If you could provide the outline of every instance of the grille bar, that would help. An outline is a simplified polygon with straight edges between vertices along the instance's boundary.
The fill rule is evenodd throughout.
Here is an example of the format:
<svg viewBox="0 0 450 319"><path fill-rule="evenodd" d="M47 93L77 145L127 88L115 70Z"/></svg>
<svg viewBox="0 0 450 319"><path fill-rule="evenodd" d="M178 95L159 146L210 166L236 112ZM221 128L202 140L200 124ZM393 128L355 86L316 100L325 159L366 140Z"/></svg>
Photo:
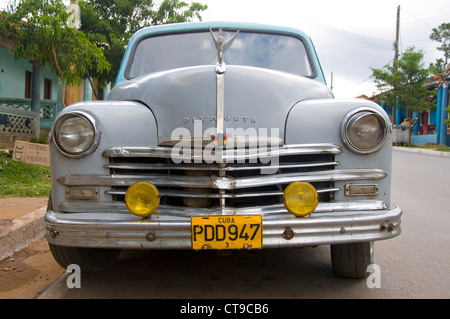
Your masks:
<svg viewBox="0 0 450 319"><path fill-rule="evenodd" d="M164 164L166 163L109 163L104 166L109 169L132 170L141 170L145 171L162 170L180 170L187 171L185 170L214 171L221 171L228 172L250 170L262 170L268 168L268 166L257 165L253 166L233 166L221 167L213 165L203 164L182 165L170 163ZM273 165L269 167L276 169L301 168L307 168L331 166L335 166L340 163L334 161L325 162L323 162L295 163L291 164Z"/></svg>
<svg viewBox="0 0 450 319"><path fill-rule="evenodd" d="M208 163L234 163L249 160L256 160L266 158L272 158L291 155L314 154L336 154L342 152L338 146L331 144L302 144L300 145L288 145L272 147L252 148L235 149L231 148L222 150L220 149L209 152L205 152L201 149L163 147L115 147L105 150L103 155L110 158L119 157L137 157L166 158L171 159L179 163L183 161L198 163L204 161Z"/></svg>
<svg viewBox="0 0 450 319"><path fill-rule="evenodd" d="M330 170L301 173L296 173L265 175L239 178L235 177L203 176L168 175L160 174L136 175L113 175L109 176L77 175L70 175L59 178L58 182L67 186L129 186L138 181L147 181L152 183L156 186L204 188L229 190L242 188L257 187L290 183L297 181L316 182L355 180L375 180L383 178L388 175L385 171L378 169L347 169L343 170Z"/></svg>
<svg viewBox="0 0 450 319"><path fill-rule="evenodd" d="M237 208L226 207L208 208L199 208L181 207L161 204L158 208L158 214L169 216L189 217L203 215L211 215L246 214L246 215L255 214L259 214L264 216L284 214L291 216L286 210L283 204ZM66 212L73 213L85 213L91 215L85 212L94 211L98 213L105 213L109 212L121 214L130 214L124 203L117 202L109 203L103 203L83 201L75 201L71 202L67 201L59 204L59 209ZM324 203L319 203L314 213L336 212L343 211L347 212L374 211L387 209L387 204L379 200L361 200L359 201ZM84 218L81 214L78 218Z"/></svg>
<svg viewBox="0 0 450 319"><path fill-rule="evenodd" d="M254 197L277 196L282 196L284 191L270 191L252 192L231 194L227 193L197 193L184 191L170 190L160 190L160 196L188 197L191 198L237 198ZM112 195L118 195L125 196L126 192L126 188L122 190L114 190L106 191L107 194ZM339 188L326 188L322 189L316 189L317 193L322 193L339 191Z"/></svg>

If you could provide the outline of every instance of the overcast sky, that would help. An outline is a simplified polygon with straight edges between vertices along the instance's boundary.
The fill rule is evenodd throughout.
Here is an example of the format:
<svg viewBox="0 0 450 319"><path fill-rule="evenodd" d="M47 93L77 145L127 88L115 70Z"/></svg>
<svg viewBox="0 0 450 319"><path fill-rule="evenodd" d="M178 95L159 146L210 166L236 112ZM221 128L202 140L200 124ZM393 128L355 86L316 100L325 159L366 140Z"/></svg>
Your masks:
<svg viewBox="0 0 450 319"><path fill-rule="evenodd" d="M433 29L445 22L450 23L450 0L379 0L375 1L359 0L318 0L314 1L288 0L196 0L209 6L208 10L202 14L204 21L222 20L241 21L281 25L300 29L308 34L314 42L328 85L331 86L331 72L333 72L333 92L337 98L354 97L363 94L370 96L377 90L370 78L371 72L369 67L380 68L387 64L392 64L394 56L393 43L395 39L397 8L400 4L400 53L413 46L424 51L426 67L438 58L443 57L441 51L435 50L439 43L428 39Z"/></svg>
<svg viewBox="0 0 450 319"><path fill-rule="evenodd" d="M209 5L207 10L202 13L203 21L238 21L270 24L297 28L307 33L313 40L329 86L331 86L331 75L333 71L333 92L337 98L354 97L363 94L370 96L377 91L370 78L371 72L369 67L380 68L387 64L391 64L394 56L393 43L395 38L397 8L400 4L400 53L413 46L424 51L426 66L443 56L436 48L439 44L429 39L432 29L445 22L450 22L450 0L379 0L375 1L359 0L312 0L196 0L194 1ZM0 8L5 8L8 0L0 0ZM190 3L195 0L185 0Z"/></svg>

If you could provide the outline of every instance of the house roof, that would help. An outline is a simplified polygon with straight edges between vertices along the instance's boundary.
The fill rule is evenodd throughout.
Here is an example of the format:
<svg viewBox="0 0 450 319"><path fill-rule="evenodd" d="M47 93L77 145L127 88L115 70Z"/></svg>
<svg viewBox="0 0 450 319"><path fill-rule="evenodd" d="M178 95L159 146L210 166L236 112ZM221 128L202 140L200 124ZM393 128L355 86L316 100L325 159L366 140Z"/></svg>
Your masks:
<svg viewBox="0 0 450 319"><path fill-rule="evenodd" d="M17 40L16 35L12 33L11 33L6 36L5 38L4 36L0 34L0 47L2 47L8 49L12 48L15 43ZM0 19L4 12L2 11L0 11Z"/></svg>
<svg viewBox="0 0 450 319"><path fill-rule="evenodd" d="M7 49L11 49L15 43L15 40L8 37L6 38L0 35L0 47L2 47Z"/></svg>
<svg viewBox="0 0 450 319"><path fill-rule="evenodd" d="M442 74L437 74L432 76L426 81L425 86L428 87L434 87L438 85L443 79L444 75L444 73L440 73Z"/></svg>

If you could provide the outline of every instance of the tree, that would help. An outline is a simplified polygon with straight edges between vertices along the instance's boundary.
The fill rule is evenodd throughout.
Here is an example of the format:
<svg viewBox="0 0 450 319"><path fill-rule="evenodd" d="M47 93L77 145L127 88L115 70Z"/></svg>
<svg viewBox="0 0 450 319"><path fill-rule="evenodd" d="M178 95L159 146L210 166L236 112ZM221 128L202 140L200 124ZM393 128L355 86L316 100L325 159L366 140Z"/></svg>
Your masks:
<svg viewBox="0 0 450 319"><path fill-rule="evenodd" d="M103 82L114 82L124 54L126 45L134 33L143 27L162 24L184 22L189 22L195 19L201 20L200 12L207 9L207 6L199 3L188 4L179 0L164 0L158 4L151 0L93 0L89 1L79 1L81 12L81 30L87 35L88 39L95 43L104 50L104 54L111 65L111 73L93 72L94 76L98 78Z"/></svg>
<svg viewBox="0 0 450 319"><path fill-rule="evenodd" d="M409 111L419 112L430 109L434 109L436 107L435 103L427 102L425 98L434 93L426 88L425 83L430 74L430 68L424 68L423 55L421 51L416 52L414 47L410 47L400 57L397 64L397 71L393 66L387 65L382 69L371 68L372 72L371 78L374 80L378 89L383 92L379 98L381 103L402 108L406 108Z"/></svg>
<svg viewBox="0 0 450 319"><path fill-rule="evenodd" d="M59 78L64 85L80 83L85 76L85 70L83 64L83 56L87 66L94 69L98 72L108 72L110 65L107 61L101 49L87 39L84 33L68 25L69 13L66 6L59 0L23 0L16 5L14 3L9 5L6 15L0 20L0 29L3 35L15 34L17 41L10 51L15 58L22 58L40 66L48 65L53 73ZM61 95L61 101L64 107L64 90Z"/></svg>
<svg viewBox="0 0 450 319"><path fill-rule="evenodd" d="M433 28L433 32L430 36L431 39L442 43L442 45L436 49L444 52L444 59L437 59L436 65L431 64L430 66L435 68L433 70L435 74L444 73L448 65L448 61L450 54L450 23L443 23L437 28ZM446 110L450 115L450 106ZM450 124L450 120L445 120L446 124Z"/></svg>
<svg viewBox="0 0 450 319"><path fill-rule="evenodd" d="M441 43L442 45L437 48L438 50L443 51L444 55L444 60L438 58L435 68L437 65L437 71L441 71L435 73L442 73L446 68L448 64L448 60L450 56L450 23L443 23L437 28L433 28L430 37L433 40Z"/></svg>

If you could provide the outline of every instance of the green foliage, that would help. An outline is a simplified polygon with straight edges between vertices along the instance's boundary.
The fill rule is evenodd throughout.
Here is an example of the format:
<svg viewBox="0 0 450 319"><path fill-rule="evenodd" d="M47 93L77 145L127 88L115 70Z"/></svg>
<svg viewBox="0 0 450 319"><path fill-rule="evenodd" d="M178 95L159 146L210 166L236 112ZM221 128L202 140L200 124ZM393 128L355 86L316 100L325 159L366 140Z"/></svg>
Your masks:
<svg viewBox="0 0 450 319"><path fill-rule="evenodd" d="M437 47L437 50L443 51L444 55L444 60L440 59L437 60L437 65L441 64L441 72L437 72L441 74L448 64L448 60L450 56L450 23L442 23L438 28L434 28L432 29L433 31L431 35L430 34L430 39L441 43L441 46Z"/></svg>
<svg viewBox="0 0 450 319"><path fill-rule="evenodd" d="M382 69L371 68L372 72L372 78L379 90L383 92L380 96L380 102L389 105L407 109L407 110L420 112L429 109L434 109L437 104L426 101L426 97L436 93L428 90L424 85L430 74L430 68L424 68L423 55L421 51L415 51L414 47L409 47L401 56L398 61L396 70L392 65L387 65Z"/></svg>
<svg viewBox="0 0 450 319"><path fill-rule="evenodd" d="M199 3L195 3L189 4L185 2L177 0L165 0L158 4L151 0L93 0L89 1L79 1L81 12L81 26L80 30L84 32L89 40L97 44L97 46L103 49L107 60L111 65L111 72L98 72L98 70L90 71L93 76L100 79L104 83L110 82L113 83L118 72L125 50L126 45L134 33L143 27L162 24L184 22L189 22L195 19L201 20L200 12L207 9L207 6Z"/></svg>
<svg viewBox="0 0 450 319"><path fill-rule="evenodd" d="M443 44L436 49L444 52L444 59L437 59L435 64L431 63L430 66L434 74L444 73L449 65L448 60L450 56L450 23L443 23L437 28L433 28L432 34L430 35L430 39L434 40ZM450 107L445 109L450 115ZM450 120L445 120L446 124L450 124Z"/></svg>
<svg viewBox="0 0 450 319"><path fill-rule="evenodd" d="M416 148L427 149L435 151L448 152L450 152L450 147L446 146L447 145L442 145L430 143L428 143L424 145L408 144L407 147L412 148Z"/></svg>
<svg viewBox="0 0 450 319"><path fill-rule="evenodd" d="M16 43L10 51L16 58L22 58L41 66L47 64L53 73L57 75L63 83L70 84L80 83L85 76L85 71L82 60L82 54L84 56L87 66L97 72L107 72L110 66L103 54L102 49L98 47L87 38L84 33L68 25L69 13L67 8L61 0L22 0L17 6L11 5L6 13L0 21L0 30L3 35L14 34L17 39Z"/></svg>
<svg viewBox="0 0 450 319"><path fill-rule="evenodd" d="M46 138L38 137L31 137L31 138L30 142L33 143L44 144L48 144L48 140Z"/></svg>
<svg viewBox="0 0 450 319"><path fill-rule="evenodd" d="M435 63L430 63L430 70L432 74L440 74L444 72L445 70L444 60L440 58L438 59L437 59Z"/></svg>
<svg viewBox="0 0 450 319"><path fill-rule="evenodd" d="M0 197L45 197L49 195L51 189L50 168L44 166L28 164L22 162L16 161L9 157L4 155L0 155Z"/></svg>

